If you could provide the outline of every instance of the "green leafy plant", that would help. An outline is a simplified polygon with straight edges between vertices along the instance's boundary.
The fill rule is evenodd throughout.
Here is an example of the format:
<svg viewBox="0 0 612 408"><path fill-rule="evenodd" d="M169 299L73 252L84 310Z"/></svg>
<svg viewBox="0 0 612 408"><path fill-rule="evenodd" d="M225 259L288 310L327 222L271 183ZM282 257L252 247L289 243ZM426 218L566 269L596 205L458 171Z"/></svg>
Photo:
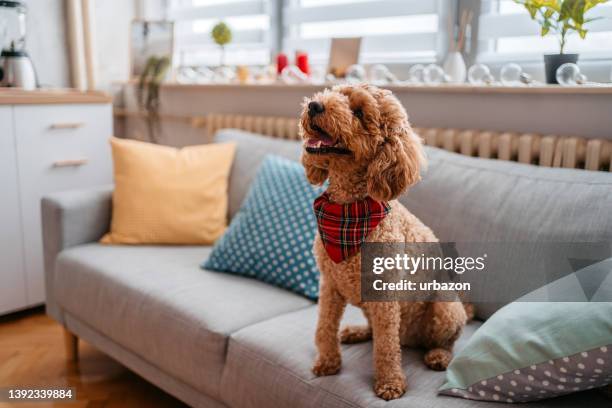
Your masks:
<svg viewBox="0 0 612 408"><path fill-rule="evenodd" d="M587 32L584 25L598 18L585 18L585 13L599 4L607 2L609 0L514 0L515 2L524 6L530 14L531 18L539 23L541 27L541 36L543 37L550 33L551 31L557 35L560 43L560 54L564 53L567 37L572 32L577 32L582 39L586 38Z"/></svg>
<svg viewBox="0 0 612 408"><path fill-rule="evenodd" d="M147 61L144 69L139 78L137 90L137 99L140 107L146 111L146 118L150 141L156 143L158 140L157 135L160 131L159 108L160 101L159 94L160 86L165 77L167 72L170 67L170 60L168 56L161 57L151 56Z"/></svg>
<svg viewBox="0 0 612 408"><path fill-rule="evenodd" d="M221 65L225 65L225 45L231 42L232 38L232 32L229 26L225 22L221 21L214 26L211 32L211 36L214 42L220 46L222 51L221 60Z"/></svg>

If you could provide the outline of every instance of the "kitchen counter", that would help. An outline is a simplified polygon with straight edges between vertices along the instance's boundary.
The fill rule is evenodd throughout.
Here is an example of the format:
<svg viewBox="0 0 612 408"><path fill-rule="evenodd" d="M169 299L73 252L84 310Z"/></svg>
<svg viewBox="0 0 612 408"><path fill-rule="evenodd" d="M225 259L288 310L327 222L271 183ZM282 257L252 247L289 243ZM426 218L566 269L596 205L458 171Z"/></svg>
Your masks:
<svg viewBox="0 0 612 408"><path fill-rule="evenodd" d="M17 105L30 104L34 105L47 104L104 104L112 102L111 96L103 92L97 91L80 91L73 89L42 89L29 91L12 88L0 88L0 105Z"/></svg>

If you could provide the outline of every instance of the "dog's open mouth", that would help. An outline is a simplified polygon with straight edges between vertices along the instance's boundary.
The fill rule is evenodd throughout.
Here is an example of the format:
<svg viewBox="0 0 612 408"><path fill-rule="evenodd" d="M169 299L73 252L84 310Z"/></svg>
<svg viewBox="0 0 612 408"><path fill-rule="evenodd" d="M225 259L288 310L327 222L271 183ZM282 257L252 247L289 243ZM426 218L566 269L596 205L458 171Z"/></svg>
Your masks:
<svg viewBox="0 0 612 408"><path fill-rule="evenodd" d="M305 144L305 151L311 154L339 154L344 155L352 153L340 142L336 142L325 130L315 124L311 125L311 129L316 132L316 136L310 137L307 140Z"/></svg>

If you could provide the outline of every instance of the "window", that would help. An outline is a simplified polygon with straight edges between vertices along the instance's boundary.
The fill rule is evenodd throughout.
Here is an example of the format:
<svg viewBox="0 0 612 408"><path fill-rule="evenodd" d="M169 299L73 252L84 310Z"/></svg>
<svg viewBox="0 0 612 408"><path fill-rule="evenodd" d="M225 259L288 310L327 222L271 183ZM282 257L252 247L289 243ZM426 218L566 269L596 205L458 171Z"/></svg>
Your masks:
<svg viewBox="0 0 612 408"><path fill-rule="evenodd" d="M478 59L482 61L511 60L517 61L536 60L540 61L542 53L558 53L559 45L557 37L552 33L543 38L539 35L540 27L537 22L532 20L523 6L511 0L482 0L481 13L479 24L479 54ZM606 59L612 58L612 3L603 3L586 13L588 17L604 17L585 25L588 31L587 38L583 40L575 33L569 35L565 53L581 53L580 60L601 58Z"/></svg>
<svg viewBox="0 0 612 408"><path fill-rule="evenodd" d="M310 60L315 63L325 63L329 55L330 39L334 37L362 37L360 63L389 62L405 62L423 60L434 60L437 54L439 35L439 9L441 2L427 0L286 0L283 12L283 22L285 26L283 40L283 48L288 54L300 49L310 53Z"/></svg>
<svg viewBox="0 0 612 408"><path fill-rule="evenodd" d="M212 41L210 34L213 26L222 20L228 24L232 30L233 36L232 42L226 46L225 63L229 65L241 64L256 65L268 64L270 60L270 19L272 0L175 0L170 3L169 18L175 21L176 45L175 55L180 65L220 65L222 57L221 48Z"/></svg>

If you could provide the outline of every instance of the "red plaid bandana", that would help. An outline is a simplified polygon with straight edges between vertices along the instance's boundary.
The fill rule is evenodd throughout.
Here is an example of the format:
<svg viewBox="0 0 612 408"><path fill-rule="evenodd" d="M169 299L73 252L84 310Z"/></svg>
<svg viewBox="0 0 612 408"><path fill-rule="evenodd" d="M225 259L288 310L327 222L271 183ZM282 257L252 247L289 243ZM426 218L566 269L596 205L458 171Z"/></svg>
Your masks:
<svg viewBox="0 0 612 408"><path fill-rule="evenodd" d="M338 263L359 252L362 244L366 239L368 235L387 215L391 208L387 202L379 202L367 197L363 200L345 204L337 204L329 201L329 193L325 192L314 201L314 210L318 225L319 232L325 248L329 256L334 262Z"/></svg>

